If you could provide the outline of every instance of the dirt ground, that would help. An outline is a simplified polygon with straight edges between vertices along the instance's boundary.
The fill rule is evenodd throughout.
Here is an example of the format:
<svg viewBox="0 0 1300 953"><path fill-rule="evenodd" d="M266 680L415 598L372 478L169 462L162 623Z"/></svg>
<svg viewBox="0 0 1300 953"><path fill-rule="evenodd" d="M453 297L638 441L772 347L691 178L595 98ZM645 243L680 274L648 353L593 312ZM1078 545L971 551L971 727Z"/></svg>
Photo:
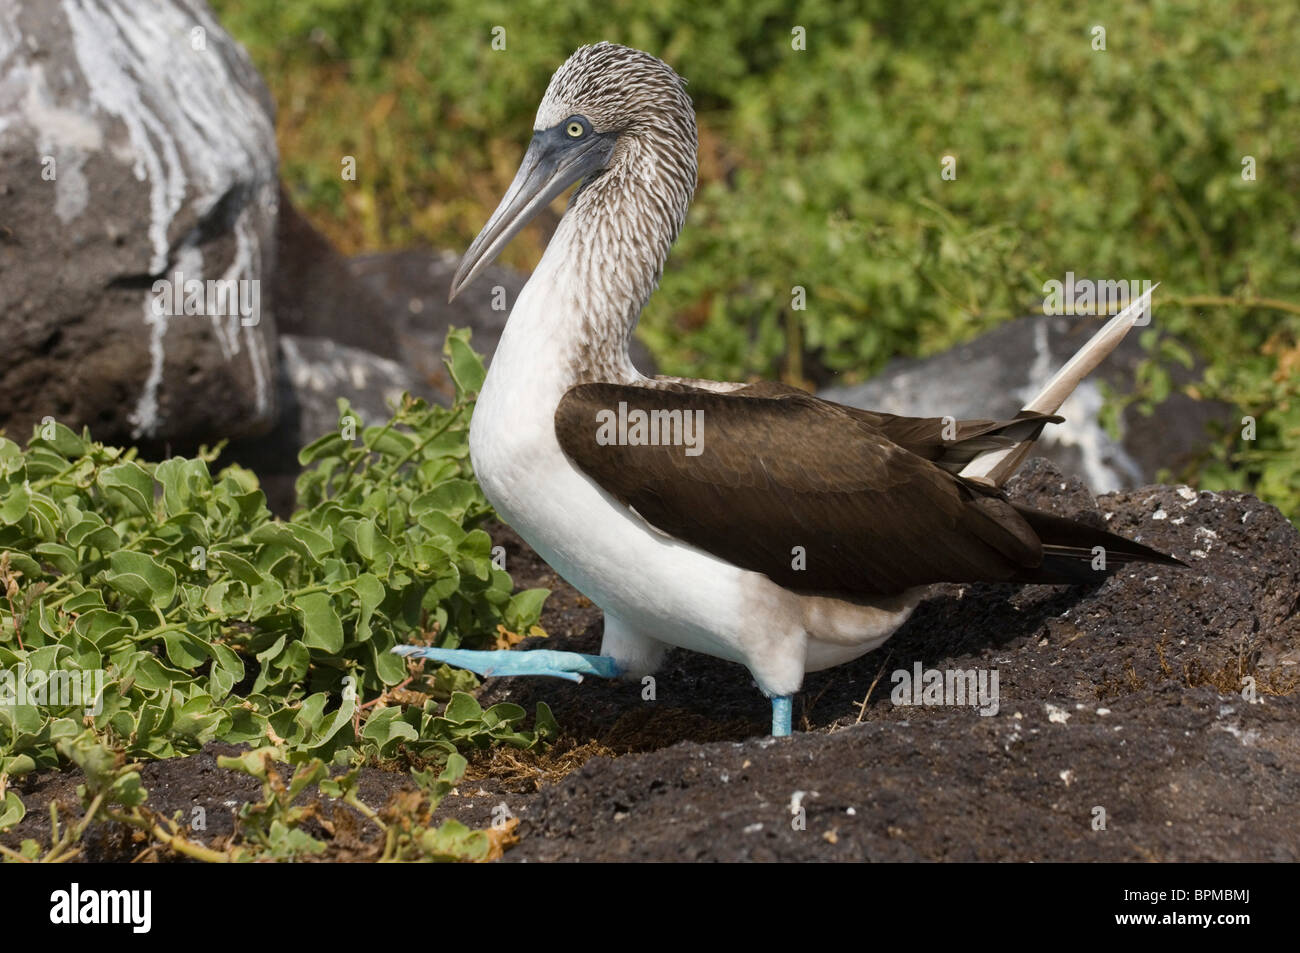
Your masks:
<svg viewBox="0 0 1300 953"><path fill-rule="evenodd" d="M1295 861L1300 852L1300 535L1275 509L1247 495L1155 486L1097 499L1041 461L1032 461L1010 487L1015 498L1063 513L1082 516L1183 559L1189 569L1139 567L1119 572L1095 588L992 585L940 586L887 645L853 663L809 676L795 703L795 737L767 738L770 709L743 667L676 651L655 679L653 701L639 682L490 679L480 692L482 702L550 703L564 734L546 753L498 751L480 756L439 813L485 827L502 806L521 823L505 861L976 860ZM166 812L206 805L209 841L230 834L237 806L258 794L255 781L216 768L215 757L237 749L214 743L193 757L146 765L141 773L154 807ZM560 580L506 528L493 528L518 585L553 588L542 622L551 648L598 652L602 624L599 610ZM893 672L923 668L997 671L999 696L995 715L967 706L895 705ZM1 841L7 844L47 831L50 798L75 806L76 772L45 772L20 782L29 815ZM123 832L106 825L93 831L85 860L129 859L140 851ZM366 774L361 797L376 807L412 783L405 773L375 768ZM364 832L335 839L327 860L367 859L374 847ZM1242 694L1253 678L1254 703Z"/></svg>

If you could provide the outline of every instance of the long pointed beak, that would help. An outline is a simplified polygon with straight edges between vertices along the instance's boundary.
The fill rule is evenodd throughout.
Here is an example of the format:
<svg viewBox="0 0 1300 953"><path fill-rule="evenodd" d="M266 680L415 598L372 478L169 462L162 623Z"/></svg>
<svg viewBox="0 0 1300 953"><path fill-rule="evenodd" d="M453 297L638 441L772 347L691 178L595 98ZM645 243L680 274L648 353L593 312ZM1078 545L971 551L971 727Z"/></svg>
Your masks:
<svg viewBox="0 0 1300 953"><path fill-rule="evenodd" d="M453 278L449 296L450 302L497 258L506 245L544 208L572 184L605 166L613 149L614 135L610 133L593 133L581 140L568 140L560 127L535 132L510 188L489 220L465 253Z"/></svg>

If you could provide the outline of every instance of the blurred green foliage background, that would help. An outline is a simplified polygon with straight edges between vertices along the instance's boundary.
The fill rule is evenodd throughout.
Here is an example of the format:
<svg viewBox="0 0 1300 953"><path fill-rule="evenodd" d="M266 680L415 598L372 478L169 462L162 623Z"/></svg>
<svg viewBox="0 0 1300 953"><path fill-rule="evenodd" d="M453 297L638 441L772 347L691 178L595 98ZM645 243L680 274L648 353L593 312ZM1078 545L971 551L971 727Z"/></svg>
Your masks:
<svg viewBox="0 0 1300 953"><path fill-rule="evenodd" d="M1296 517L1300 506L1300 5L1213 0L1059 5L1018 0L956 0L946 3L737 0L578 0L574 2L470 0L210 0L228 29L246 45L277 99L284 180L298 205L347 252L424 244L461 250L487 218L513 175L550 73L580 44L606 39L653 51L687 77L700 119L701 184L690 219L640 327L665 372L736 379L763 375L807 383L864 379L892 356L932 353L1042 305L1043 281L1065 275L1159 280L1154 319L1209 363L1193 395L1224 400L1259 422L1254 442L1232 429L1210 443L1195 478L1204 488L1250 488ZM1188 355L1174 346L1152 354L1135 399L1148 404L1170 388L1167 367ZM506 252L506 263L530 269L545 237L535 228ZM357 157L357 181L340 177L342 155ZM790 309L794 285L807 288L807 311ZM957 157L956 181L940 178L944 155ZM806 30L806 50L791 49L793 27ZM491 49L495 26L505 27L506 50ZM1255 181L1242 179L1245 156L1255 158ZM1095 26L1105 27L1105 51L1094 50Z"/></svg>

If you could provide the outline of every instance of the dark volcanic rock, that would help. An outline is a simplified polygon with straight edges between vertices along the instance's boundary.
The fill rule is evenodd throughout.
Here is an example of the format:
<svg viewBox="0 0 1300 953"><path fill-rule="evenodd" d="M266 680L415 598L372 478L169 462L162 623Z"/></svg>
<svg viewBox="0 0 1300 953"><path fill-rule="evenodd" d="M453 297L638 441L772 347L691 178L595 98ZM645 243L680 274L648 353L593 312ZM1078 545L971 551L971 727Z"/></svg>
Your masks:
<svg viewBox="0 0 1300 953"><path fill-rule="evenodd" d="M155 280L231 280L245 283L247 305L273 263L277 156L269 94L241 48L220 27L202 0L89 0L85 2L7 3L0 7L0 317L6 356L0 364L0 426L21 441L46 414L76 428L88 423L100 441L189 444L266 429L274 416L274 322L267 301L247 315L204 303L204 313L155 313Z"/></svg>
<svg viewBox="0 0 1300 953"><path fill-rule="evenodd" d="M1093 494L1082 480L1075 476L1065 476L1052 462L1042 457L1035 457L1028 460L1007 482L1006 489L1011 498L1059 516L1076 519L1099 528L1105 528L1105 523Z"/></svg>
<svg viewBox="0 0 1300 953"><path fill-rule="evenodd" d="M683 744L659 752L591 761L527 806L521 846L506 855L509 860L861 861L958 860L1294 861L1300 853L1294 818L1300 792L1295 725L1300 712L1295 696L1255 706L1225 701L1213 689L1166 686L1141 699L1053 710L1047 702L1020 705L993 719L948 710L925 717L863 723L835 733L706 745ZM1105 829L1094 829L1094 819L1104 817Z"/></svg>
<svg viewBox="0 0 1300 953"><path fill-rule="evenodd" d="M1038 316L1009 322L971 341L929 358L895 360L870 381L851 387L833 387L819 392L822 397L858 407L910 416L996 417L1013 415L1099 328L1100 322L1083 318ZM1121 394L1131 393L1137 367L1146 354L1133 331L1061 408L1065 423L1047 427L1035 450L1100 493L1161 480L1162 471L1180 475L1206 447L1208 424L1232 419L1231 409L1215 402L1194 400L1176 390L1148 417L1132 406L1124 412L1122 439L1114 441L1097 422L1104 400L1099 381ZM1176 388L1190 382L1199 371L1176 366L1169 369ZM1158 292L1153 325L1159 331Z"/></svg>
<svg viewBox="0 0 1300 953"><path fill-rule="evenodd" d="M425 396L447 402L453 394L453 386L442 364L442 346L447 330L452 327L470 327L473 347L490 360L504 328L510 310L528 276L500 266L491 266L453 302L447 301L452 279L459 257L448 251L407 250L358 256L350 260L349 269L357 283L385 304L383 311L394 330L402 359L426 390Z"/></svg>
<svg viewBox="0 0 1300 953"><path fill-rule="evenodd" d="M302 337L325 338L347 347L364 349L386 358L400 361L402 349L392 316L390 303L356 278L347 258L295 208L286 191L281 186L276 237L277 266L271 277L278 327L281 333Z"/></svg>

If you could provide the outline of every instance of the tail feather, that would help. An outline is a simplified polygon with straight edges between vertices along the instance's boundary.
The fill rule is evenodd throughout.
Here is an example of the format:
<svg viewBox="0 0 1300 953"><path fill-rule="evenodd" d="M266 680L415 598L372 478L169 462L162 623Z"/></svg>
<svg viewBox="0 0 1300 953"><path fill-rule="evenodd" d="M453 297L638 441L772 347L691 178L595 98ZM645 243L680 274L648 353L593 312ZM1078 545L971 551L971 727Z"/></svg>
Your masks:
<svg viewBox="0 0 1300 953"><path fill-rule="evenodd" d="M1035 397L1025 405L1022 414L1054 415L1080 382L1108 356L1147 310L1152 292L1158 287L1157 283L1108 322L1062 367ZM967 479L999 487L1018 469L1041 431L1040 426L1034 433L1012 446L988 450L978 455L962 469L960 475Z"/></svg>
<svg viewBox="0 0 1300 953"><path fill-rule="evenodd" d="M1095 581L1126 565L1134 563L1149 563L1159 565L1186 566L1182 561L1137 542L1081 522L1017 504L1014 508L1041 540L1043 548L1043 560L1039 567L1029 572L1023 581L1051 583L1085 583Z"/></svg>

